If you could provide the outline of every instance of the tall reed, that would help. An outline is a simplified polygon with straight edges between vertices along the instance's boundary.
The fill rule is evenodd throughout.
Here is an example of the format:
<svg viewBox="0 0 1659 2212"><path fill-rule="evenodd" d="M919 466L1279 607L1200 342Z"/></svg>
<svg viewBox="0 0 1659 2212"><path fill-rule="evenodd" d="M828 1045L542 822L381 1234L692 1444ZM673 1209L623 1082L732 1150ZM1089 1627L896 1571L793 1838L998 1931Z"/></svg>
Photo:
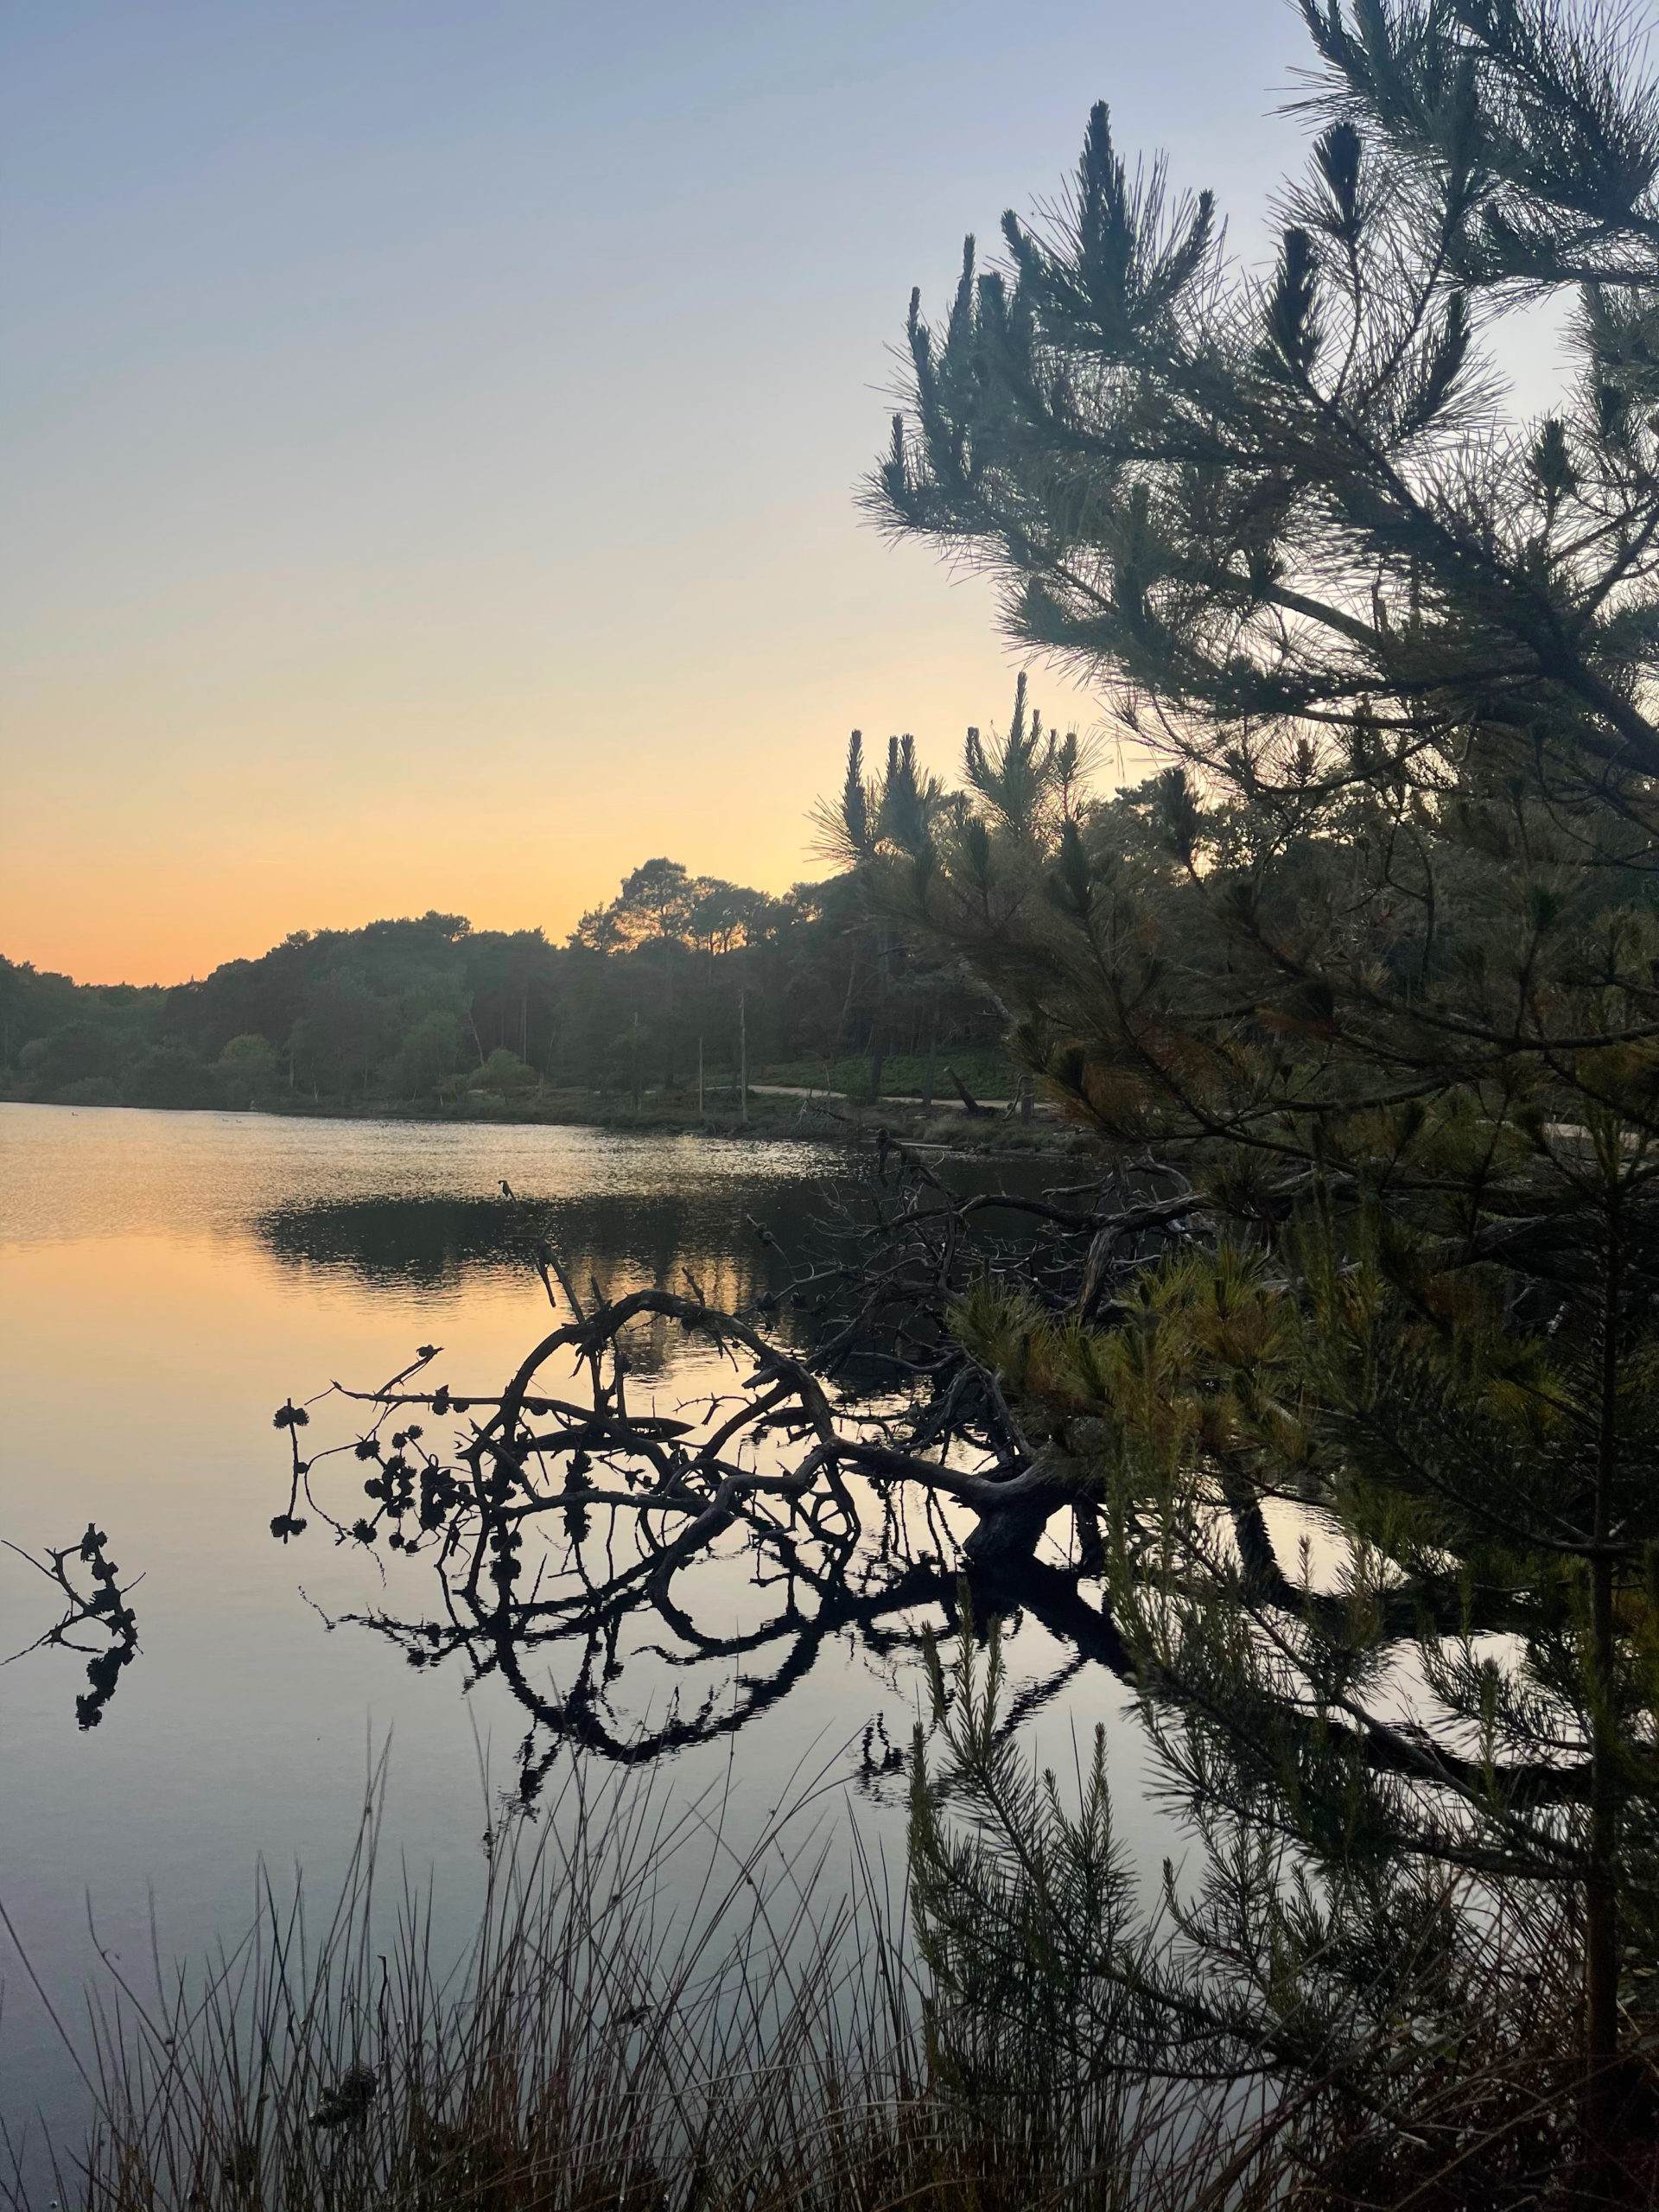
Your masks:
<svg viewBox="0 0 1659 2212"><path fill-rule="evenodd" d="M484 1893L469 1942L447 1959L430 1888L390 1872L379 1828L385 1768L372 1777L348 1868L331 1909L315 1918L301 1881L285 1896L266 1878L246 1934L194 1968L154 1969L143 1987L108 1954L79 2026L61 2031L85 2076L92 2120L85 2139L26 2171L18 2143L0 2197L12 2207L101 2212L1247 2212L1253 2207L1543 2205L1581 2202L1560 2115L1571 2108L1571 1960L1557 1992L1529 1961L1536 2018L1503 2021L1497 1983L1462 2015L1460 2040L1422 2050L1423 2026L1375 2050L1367 2073L1313 2085L1160 2077L1052 2037L1045 2063L971 2089L941 2027L942 1990L907 1916L910 1888L832 1816L829 1776L807 1777L755 1840L740 1845L729 1786L688 1804L663 1770L593 1771L572 1759L550 1805L487 1834ZM1620 2202L1649 2202L1652 2168L1642 2160L1612 2190ZM987 2051L1007 2040L1007 2024L986 2022Z"/></svg>
<svg viewBox="0 0 1659 2212"><path fill-rule="evenodd" d="M488 1840L486 1890L470 1943L445 1963L429 1889L389 1875L379 1827L382 1775L370 1787L348 1868L331 1910L315 1920L301 1882L284 1897L267 1878L246 1934L194 1969L155 1970L142 1987L111 1957L72 2042L93 2115L84 2146L58 2146L32 2186L14 2149L7 2201L119 2212L442 2212L613 2206L622 2212L898 2207L1192 2206L1239 2149L1207 2141L1186 2097L1110 2090L1093 2101L1088 2142L1047 2130L1041 2113L983 2114L933 2078L905 1918L904 1890L823 1811L823 1787L808 1782L753 1844L734 1843L728 1795L677 1804L665 1777L632 1770L598 1778L571 1763L560 1793L533 1826L512 1821Z"/></svg>

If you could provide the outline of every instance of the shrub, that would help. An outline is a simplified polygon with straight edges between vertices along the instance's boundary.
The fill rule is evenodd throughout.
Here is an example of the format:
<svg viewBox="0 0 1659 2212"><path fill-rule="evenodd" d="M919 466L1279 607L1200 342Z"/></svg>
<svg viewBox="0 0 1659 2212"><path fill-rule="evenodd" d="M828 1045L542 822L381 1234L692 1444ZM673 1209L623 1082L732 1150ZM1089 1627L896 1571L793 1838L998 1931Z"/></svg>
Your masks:
<svg viewBox="0 0 1659 2212"><path fill-rule="evenodd" d="M474 1091L505 1094L534 1087L539 1079L536 1072L505 1047L498 1047L490 1055L486 1062L468 1078L468 1088Z"/></svg>
<svg viewBox="0 0 1659 2212"><path fill-rule="evenodd" d="M122 1103L120 1087L110 1076L97 1075L81 1077L62 1086L55 1092L53 1102L60 1104L88 1107L115 1107Z"/></svg>
<svg viewBox="0 0 1659 2212"><path fill-rule="evenodd" d="M124 1103L145 1108L194 1109L213 1107L221 1103L219 1089L211 1072L194 1055L178 1047L161 1046L148 1052L126 1071L122 1086Z"/></svg>

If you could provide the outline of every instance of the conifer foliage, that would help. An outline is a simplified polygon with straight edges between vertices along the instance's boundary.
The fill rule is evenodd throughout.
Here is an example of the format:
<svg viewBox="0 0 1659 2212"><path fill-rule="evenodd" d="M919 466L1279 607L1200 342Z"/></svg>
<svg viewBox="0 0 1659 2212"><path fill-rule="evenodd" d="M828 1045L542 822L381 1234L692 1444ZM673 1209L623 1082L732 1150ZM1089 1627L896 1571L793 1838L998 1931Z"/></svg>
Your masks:
<svg viewBox="0 0 1659 2212"><path fill-rule="evenodd" d="M1097 105L1066 207L1040 226L1005 219L1005 266L982 269L971 241L944 327L910 308L906 403L868 495L882 522L994 572L1016 639L1065 657L1108 696L1120 734L1153 756L1152 779L1105 805L1088 801L1058 748L969 747L965 788L875 856L886 896L996 988L1026 1062L1068 1109L1126 1150L1183 1164L1215 1236L1109 1304L1060 1313L987 1294L957 1324L1028 1414L1058 1424L1108 1507L1113 1592L1155 1727L1192 1794L1236 1837L1273 1838L1325 1875L1319 1973L1370 1979L1409 1956L1452 1972L1462 1929L1529 1897L1566 1911L1584 1958L1585 2126L1600 2152L1618 2135L1659 1936L1659 92L1622 16L1533 0L1301 0L1315 60L1298 108L1317 134L1265 274L1229 259L1211 197L1177 198L1160 163L1132 170ZM1568 363L1553 412L1523 420L1500 372L1554 302ZM1283 1928L1272 1854L1236 1929ZM1273 1986L1293 2012L1306 1985L1287 1936Z"/></svg>

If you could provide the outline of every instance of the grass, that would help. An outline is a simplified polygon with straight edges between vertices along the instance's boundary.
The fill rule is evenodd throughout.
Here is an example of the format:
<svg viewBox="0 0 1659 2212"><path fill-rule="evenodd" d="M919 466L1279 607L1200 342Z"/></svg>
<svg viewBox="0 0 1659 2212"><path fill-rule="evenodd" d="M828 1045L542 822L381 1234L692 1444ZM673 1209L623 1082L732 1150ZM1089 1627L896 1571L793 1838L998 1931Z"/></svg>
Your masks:
<svg viewBox="0 0 1659 2212"><path fill-rule="evenodd" d="M591 1783L572 1764L561 1797L536 1827L513 1826L495 1838L477 1930L459 1962L439 1962L431 1897L404 1879L387 1897L372 1789L344 1886L320 1923L300 1886L283 1897L267 1883L256 1924L194 1971L155 1969L149 1986L130 1982L113 1960L66 2042L83 2071L92 2117L85 2145L34 2153L12 2133L7 2202L111 2212L453 2212L613 2208L620 2212L887 2212L924 2204L948 2212L1027 2212L1040 2205L1195 2207L1232 2154L1194 2129L1191 2098L1109 2086L1056 2128L1045 2113L984 2114L934 2079L903 1915L876 1867L855 1859L852 1882L830 1878L831 1835L811 1826L812 1789L748 1850L730 1845L721 1802L674 1808L662 1780L628 1773Z"/></svg>
<svg viewBox="0 0 1659 2212"><path fill-rule="evenodd" d="M1044 1942L1001 1984L1020 2016L969 2018L922 1961L938 1949L906 1920L909 1893L830 1816L829 1766L746 1848L733 1840L728 1795L677 1801L666 1770L591 1770L571 1759L552 1803L489 1834L482 1906L460 1957L443 1956L430 1891L387 1872L378 1831L383 1775L372 1778L346 1877L320 1919L300 1883L283 1895L266 1880L252 1926L194 1968L153 1967L142 1985L108 1955L78 2024L58 2028L88 2095L85 2142L42 2147L10 2131L0 2202L95 2212L1354 2212L1391 2205L1424 2212L1655 2202L1650 2098L1615 2171L1574 2163L1576 1976L1572 1941L1489 1947L1491 1977L1463 1992L1451 2035L1415 2019L1379 2024L1362 2069L1299 2083L1179 2077L1135 2062L1131 2040L1083 2063L1075 2037L1032 2038L1043 2009ZM1002 1933L1033 1927L1029 1900L1000 1891ZM967 1835L987 1818L969 1797Z"/></svg>

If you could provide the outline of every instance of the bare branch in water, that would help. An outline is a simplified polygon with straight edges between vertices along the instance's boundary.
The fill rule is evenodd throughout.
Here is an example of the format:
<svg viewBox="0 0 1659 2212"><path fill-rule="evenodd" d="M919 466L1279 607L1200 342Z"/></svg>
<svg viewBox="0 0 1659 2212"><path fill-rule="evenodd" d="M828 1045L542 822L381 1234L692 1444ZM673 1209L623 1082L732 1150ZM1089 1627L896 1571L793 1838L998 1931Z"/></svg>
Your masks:
<svg viewBox="0 0 1659 2212"><path fill-rule="evenodd" d="M1033 1286L1058 1313L1075 1305L1080 1282L1099 1303L1189 1230L1199 1202L1149 1166L1137 1192L1115 1171L1090 1191L994 1198L954 1193L926 1160L881 1135L872 1181L825 1196L810 1259L786 1261L787 1282L744 1314L710 1306L699 1282L584 1299L537 1224L536 1274L563 1290L566 1309L507 1380L486 1392L411 1382L433 1350L375 1389L331 1389L275 1416L290 1442L289 1496L271 1531L284 1542L320 1522L337 1540L435 1563L437 1618L410 1618L388 1606L347 1617L395 1643L417 1668L459 1656L473 1681L498 1674L532 1718L520 1765L527 1794L566 1741L627 1764L739 1730L779 1700L849 1630L884 1671L957 1616L959 1577L967 1567L984 1617L1020 1605L1045 1621L1070 1656L1010 1719L1025 1718L1092 1657L1127 1681L1133 1671L1109 1612L1079 1585L1099 1575L1098 1544L1062 1444L1024 1433L994 1376L963 1348L947 1323L950 1302L987 1278ZM642 1331L667 1327L717 1356L733 1380L667 1412L628 1398ZM719 1670L715 1688L669 1705L637 1732L615 1711L616 1685L631 1661ZM738 1630L709 1565L741 1556L768 1610ZM332 1404L360 1410L355 1434L312 1451L301 1435ZM1037 1556L1044 1526L1060 1513L1077 1525L1070 1555ZM563 1688L533 1677L538 1656L569 1649ZM321 1476L360 1465L365 1503Z"/></svg>
<svg viewBox="0 0 1659 2212"><path fill-rule="evenodd" d="M67 1602L62 1617L29 1644L0 1663L4 1665L43 1648L62 1648L88 1655L88 1691L75 1699L78 1726L84 1731L99 1726L118 1683L121 1672L138 1653L136 1613L126 1600L143 1576L122 1586L115 1562L107 1556L107 1536L91 1522L77 1545L47 1548L42 1559L5 1540L4 1548L29 1564L54 1585ZM81 1588L69 1569L71 1560L86 1566L91 1588ZM101 1641L81 1641L79 1631L86 1631Z"/></svg>

